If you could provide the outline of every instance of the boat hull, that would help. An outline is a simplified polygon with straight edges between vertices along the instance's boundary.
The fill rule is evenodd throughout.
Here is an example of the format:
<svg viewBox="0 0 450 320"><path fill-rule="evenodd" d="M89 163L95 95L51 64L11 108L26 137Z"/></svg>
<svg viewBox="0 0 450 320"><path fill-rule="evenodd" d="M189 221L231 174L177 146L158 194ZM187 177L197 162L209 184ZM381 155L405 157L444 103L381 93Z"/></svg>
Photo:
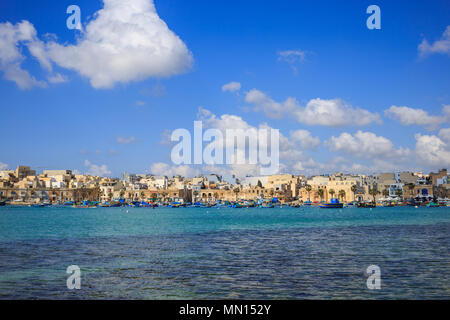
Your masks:
<svg viewBox="0 0 450 320"><path fill-rule="evenodd" d="M319 208L330 209L332 209L343 208L343 204L341 203L337 203L339 204L325 204L319 205Z"/></svg>

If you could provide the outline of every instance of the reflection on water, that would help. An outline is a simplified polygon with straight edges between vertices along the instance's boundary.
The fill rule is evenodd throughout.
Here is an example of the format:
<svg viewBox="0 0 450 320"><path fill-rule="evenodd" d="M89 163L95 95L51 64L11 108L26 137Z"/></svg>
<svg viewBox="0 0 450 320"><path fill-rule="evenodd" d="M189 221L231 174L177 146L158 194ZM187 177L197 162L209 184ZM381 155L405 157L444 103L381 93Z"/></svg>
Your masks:
<svg viewBox="0 0 450 320"><path fill-rule="evenodd" d="M205 227L196 218L197 213L205 216L206 212L179 210L174 215L184 222L183 226L174 225L176 220L169 213L156 219L143 216L128 218L140 226L131 226L127 236L122 226L113 226L119 218L112 216L104 218L83 215L67 211L73 225L62 223L61 211L52 221L45 221L48 215L34 211L17 212L12 219L10 213L0 218L0 287L0 298L26 299L31 298L93 299L106 298L131 299L175 299L240 298L244 299L363 298L424 299L429 298L450 299L450 267L448 255L450 224L446 217L449 211L441 211L436 215L443 221L430 224L429 211L423 214L429 221L413 225L403 223L392 213L391 224L382 212L375 220L380 219L379 223L370 223L370 218L347 211L335 219L347 220L344 224L319 227L314 224L303 226L297 213L280 211L249 212L255 220L251 224L233 209L214 224L212 216L208 216ZM371 263L381 267L382 289L377 291L367 290L365 270ZM74 264L80 266L82 273L81 290L68 290L66 286L66 267ZM314 213L305 213L303 224L315 219L326 221L331 213ZM22 225L10 224L18 239L12 239L11 230L5 231L6 220L22 221ZM65 228L67 237L43 237L49 229L61 236ZM86 227L89 231L73 230L84 226L79 220L95 224ZM156 232L165 224L155 225L158 221L165 221L168 232ZM222 221L230 221L231 227L225 227ZM363 225L357 222L362 218L367 220ZM353 226L347 224L353 218L355 222ZM237 221L242 218L240 229ZM40 213L45 219L38 220Z"/></svg>

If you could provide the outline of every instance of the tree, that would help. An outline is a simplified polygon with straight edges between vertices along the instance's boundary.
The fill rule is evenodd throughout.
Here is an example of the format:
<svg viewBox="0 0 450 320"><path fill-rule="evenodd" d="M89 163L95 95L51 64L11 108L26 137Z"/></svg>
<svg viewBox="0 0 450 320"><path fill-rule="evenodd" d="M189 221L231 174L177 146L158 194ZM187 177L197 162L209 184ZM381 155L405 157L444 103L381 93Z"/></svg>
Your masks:
<svg viewBox="0 0 450 320"><path fill-rule="evenodd" d="M274 191L272 188L270 191L270 196L273 197L274 195Z"/></svg>
<svg viewBox="0 0 450 320"><path fill-rule="evenodd" d="M112 201L113 195L112 191L111 193L110 191L108 194L108 200L111 201Z"/></svg>
<svg viewBox="0 0 450 320"><path fill-rule="evenodd" d="M259 180L258 179L257 186L257 187L262 188L263 188L262 182Z"/></svg>
<svg viewBox="0 0 450 320"><path fill-rule="evenodd" d="M329 192L329 193L331 196L331 198L333 198L335 193L334 189L330 189Z"/></svg>
<svg viewBox="0 0 450 320"><path fill-rule="evenodd" d="M216 200L217 200L219 195L216 191L214 194L215 201Z"/></svg>
<svg viewBox="0 0 450 320"><path fill-rule="evenodd" d="M341 201L345 201L346 192L343 190L339 190L338 195L339 193L339 197L343 200Z"/></svg>
<svg viewBox="0 0 450 320"><path fill-rule="evenodd" d="M193 193L194 197L194 202L195 202L199 193L196 189Z"/></svg>
<svg viewBox="0 0 450 320"><path fill-rule="evenodd" d="M142 191L140 194L141 200L143 200L145 196L145 193Z"/></svg>
<svg viewBox="0 0 450 320"><path fill-rule="evenodd" d="M126 191L122 190L120 192L120 198L123 198L125 194L125 192Z"/></svg>
<svg viewBox="0 0 450 320"><path fill-rule="evenodd" d="M155 202L157 198L157 194L155 193L153 193L151 194L152 202Z"/></svg>
<svg viewBox="0 0 450 320"><path fill-rule="evenodd" d="M384 189L382 192L382 193L384 197L388 197L389 195L389 190L388 189Z"/></svg>
<svg viewBox="0 0 450 320"><path fill-rule="evenodd" d="M233 189L233 191L236 195L236 202L238 199L238 195L240 191L239 187L237 187Z"/></svg>
<svg viewBox="0 0 450 320"><path fill-rule="evenodd" d="M413 191L415 187L415 184L413 183L408 183L407 186L410 192L410 196L412 199L414 195Z"/></svg>
<svg viewBox="0 0 450 320"><path fill-rule="evenodd" d="M351 186L351 190L352 192L354 197L354 201L356 200L356 196L357 186L358 185L354 184Z"/></svg>
<svg viewBox="0 0 450 320"><path fill-rule="evenodd" d="M375 204L376 200L376 196L378 195L379 191L378 191L376 186L374 186L369 190L369 194L373 196L373 201Z"/></svg>
<svg viewBox="0 0 450 320"><path fill-rule="evenodd" d="M324 190L322 189L318 189L318 192L317 192L321 200L322 202L323 200Z"/></svg>
<svg viewBox="0 0 450 320"><path fill-rule="evenodd" d="M402 189L396 189L395 193L398 198L402 198L403 193Z"/></svg>
<svg viewBox="0 0 450 320"><path fill-rule="evenodd" d="M310 193L312 189L311 185L306 185L305 188L308 193L308 201L310 201Z"/></svg>

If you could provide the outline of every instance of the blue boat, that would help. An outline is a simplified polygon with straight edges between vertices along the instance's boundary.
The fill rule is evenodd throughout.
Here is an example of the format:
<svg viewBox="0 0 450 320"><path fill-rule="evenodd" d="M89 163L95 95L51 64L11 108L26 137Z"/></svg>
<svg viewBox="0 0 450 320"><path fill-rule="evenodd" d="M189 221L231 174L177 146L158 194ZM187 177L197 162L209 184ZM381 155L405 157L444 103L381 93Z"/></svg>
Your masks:
<svg viewBox="0 0 450 320"><path fill-rule="evenodd" d="M339 200L336 198L332 198L330 201L330 203L326 203L319 205L319 208L343 208L343 203L339 203Z"/></svg>

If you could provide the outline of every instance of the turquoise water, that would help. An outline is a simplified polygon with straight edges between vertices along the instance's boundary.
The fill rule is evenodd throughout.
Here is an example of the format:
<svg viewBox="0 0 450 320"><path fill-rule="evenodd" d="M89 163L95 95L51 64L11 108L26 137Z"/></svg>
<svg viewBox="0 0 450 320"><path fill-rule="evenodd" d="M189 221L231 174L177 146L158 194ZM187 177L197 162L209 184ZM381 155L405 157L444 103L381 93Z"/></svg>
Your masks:
<svg viewBox="0 0 450 320"><path fill-rule="evenodd" d="M106 208L84 209L60 207L31 208L25 207L0 207L0 298L27 299L39 298L88 299L108 298L121 299L200 299L215 298L268 299L338 298L425 299L429 298L450 299L450 263L449 254L450 208L415 208L409 207L362 209L355 208L333 209L303 208L245 209L215 208ZM382 288L378 290L367 290L365 270L371 264L379 265L382 275ZM82 289L69 291L66 286L66 268L70 265L79 265L82 273Z"/></svg>

